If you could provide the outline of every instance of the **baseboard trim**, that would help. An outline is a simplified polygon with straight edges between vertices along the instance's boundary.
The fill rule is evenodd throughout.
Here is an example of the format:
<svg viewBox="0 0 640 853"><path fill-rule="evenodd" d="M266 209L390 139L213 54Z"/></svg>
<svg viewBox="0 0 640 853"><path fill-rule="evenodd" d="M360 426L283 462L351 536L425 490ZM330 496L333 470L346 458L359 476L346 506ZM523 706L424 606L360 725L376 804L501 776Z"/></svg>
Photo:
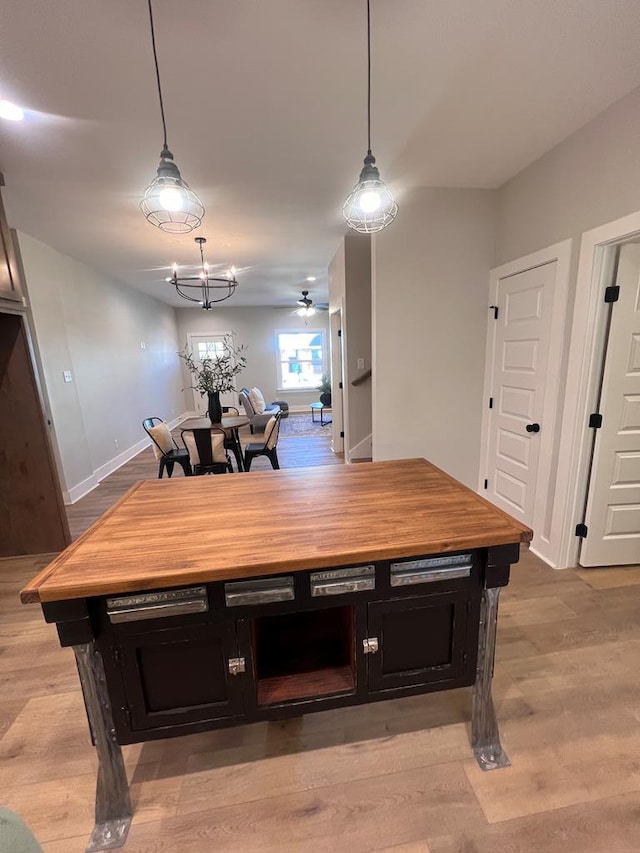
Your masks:
<svg viewBox="0 0 640 853"><path fill-rule="evenodd" d="M92 475L63 493L63 501L65 505L72 505L88 494L99 485L101 481L117 470L152 444L150 439L145 438L125 450L95 470ZM189 417L193 417L193 413L187 412L167 423L170 429L173 429Z"/></svg>

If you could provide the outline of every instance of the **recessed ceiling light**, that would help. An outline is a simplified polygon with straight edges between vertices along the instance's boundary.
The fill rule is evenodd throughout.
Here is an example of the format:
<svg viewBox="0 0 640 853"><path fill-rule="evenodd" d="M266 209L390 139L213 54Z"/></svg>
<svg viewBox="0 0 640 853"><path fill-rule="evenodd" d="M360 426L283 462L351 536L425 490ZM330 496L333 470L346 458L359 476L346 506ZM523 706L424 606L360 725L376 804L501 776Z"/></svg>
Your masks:
<svg viewBox="0 0 640 853"><path fill-rule="evenodd" d="M310 282L316 281L316 277L314 276L309 276L305 279Z"/></svg>
<svg viewBox="0 0 640 853"><path fill-rule="evenodd" d="M6 100L0 100L0 118L13 121L20 121L24 119L24 113L23 109Z"/></svg>

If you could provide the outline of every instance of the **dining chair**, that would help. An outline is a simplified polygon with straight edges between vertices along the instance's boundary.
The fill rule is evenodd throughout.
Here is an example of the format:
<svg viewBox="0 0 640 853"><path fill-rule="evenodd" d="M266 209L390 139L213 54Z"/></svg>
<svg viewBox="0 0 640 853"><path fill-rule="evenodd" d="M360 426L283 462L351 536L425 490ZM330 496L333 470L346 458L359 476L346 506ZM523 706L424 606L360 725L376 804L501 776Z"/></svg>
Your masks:
<svg viewBox="0 0 640 853"><path fill-rule="evenodd" d="M224 446L226 450L232 452L236 460L237 468L239 472L243 470L243 462L241 446L237 428L224 428L225 436ZM239 417L240 413L238 409L234 406L222 406L223 416Z"/></svg>
<svg viewBox="0 0 640 853"><path fill-rule="evenodd" d="M151 417L145 419L142 424L146 432L153 442L152 447L155 457L159 462L159 468L158 479L162 478L166 468L168 478L172 477L174 466L176 462L182 467L185 476L191 476L192 472L188 450L184 448L180 448L175 441L167 424L160 417Z"/></svg>
<svg viewBox="0 0 640 853"><path fill-rule="evenodd" d="M231 462L225 448L225 431L217 426L204 429L185 429L181 431L181 437L189 456L190 461L194 475L215 474L233 472Z"/></svg>
<svg viewBox="0 0 640 853"><path fill-rule="evenodd" d="M278 411L275 415L271 417L264 429L264 441L247 444L245 450L244 464L245 470L249 472L253 459L259 456L266 456L270 461L273 469L280 469L277 453L277 445L282 412Z"/></svg>

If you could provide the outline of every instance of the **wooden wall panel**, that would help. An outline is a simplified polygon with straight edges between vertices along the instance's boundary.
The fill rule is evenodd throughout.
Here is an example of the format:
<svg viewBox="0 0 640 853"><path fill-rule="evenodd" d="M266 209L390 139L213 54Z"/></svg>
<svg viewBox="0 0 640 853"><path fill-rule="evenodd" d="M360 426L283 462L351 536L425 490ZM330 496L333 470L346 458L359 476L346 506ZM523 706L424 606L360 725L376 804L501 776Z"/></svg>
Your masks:
<svg viewBox="0 0 640 853"><path fill-rule="evenodd" d="M70 541L68 526L38 393L25 330L23 316L0 312L0 557L52 552L62 550Z"/></svg>

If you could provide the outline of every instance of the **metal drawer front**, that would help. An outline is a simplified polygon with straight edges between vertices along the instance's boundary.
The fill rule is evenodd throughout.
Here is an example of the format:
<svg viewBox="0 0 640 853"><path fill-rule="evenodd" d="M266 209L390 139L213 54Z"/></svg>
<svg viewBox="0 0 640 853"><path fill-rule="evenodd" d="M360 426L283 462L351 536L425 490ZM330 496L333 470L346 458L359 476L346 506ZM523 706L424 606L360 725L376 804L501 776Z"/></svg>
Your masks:
<svg viewBox="0 0 640 853"><path fill-rule="evenodd" d="M464 554L448 557L428 558L391 564L390 583L392 587L427 583L469 577L472 569L471 554Z"/></svg>
<svg viewBox="0 0 640 853"><path fill-rule="evenodd" d="M375 569L373 565L311 573L310 578L311 596L314 597L343 594L375 589Z"/></svg>
<svg viewBox="0 0 640 853"><path fill-rule="evenodd" d="M208 600L205 586L152 593L138 594L107 599L107 614L112 623L132 622L136 621L177 616L185 614L208 611Z"/></svg>
<svg viewBox="0 0 640 853"><path fill-rule="evenodd" d="M266 579L225 583L225 600L228 607L270 603L294 600L295 596L294 591L293 576L286 576L279 578Z"/></svg>

